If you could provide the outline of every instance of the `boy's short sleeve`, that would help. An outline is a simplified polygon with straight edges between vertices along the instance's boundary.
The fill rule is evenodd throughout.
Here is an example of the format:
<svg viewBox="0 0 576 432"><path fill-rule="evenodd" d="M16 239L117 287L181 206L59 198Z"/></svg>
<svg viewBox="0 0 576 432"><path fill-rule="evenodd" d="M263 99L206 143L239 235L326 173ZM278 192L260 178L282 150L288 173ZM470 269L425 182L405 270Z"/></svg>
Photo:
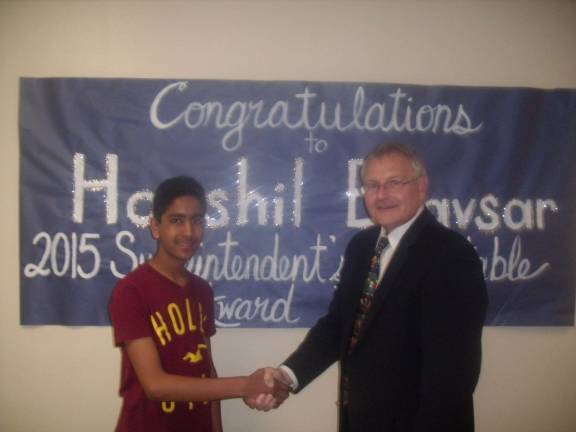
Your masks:
<svg viewBox="0 0 576 432"><path fill-rule="evenodd" d="M191 273L191 289L194 294L190 294L191 298L195 298L200 303L203 309L203 330L207 337L212 337L216 332L214 294L212 288L206 281Z"/></svg>
<svg viewBox="0 0 576 432"><path fill-rule="evenodd" d="M215 320L214 301L214 297L212 289L208 286L207 294L206 299L205 306L207 310L207 315L206 332L207 336L211 337L215 335L216 331Z"/></svg>
<svg viewBox="0 0 576 432"><path fill-rule="evenodd" d="M149 320L149 314L144 305L136 287L122 279L117 285L112 295L109 307L110 315L113 327L115 344L120 345L127 341L144 337L152 336Z"/></svg>

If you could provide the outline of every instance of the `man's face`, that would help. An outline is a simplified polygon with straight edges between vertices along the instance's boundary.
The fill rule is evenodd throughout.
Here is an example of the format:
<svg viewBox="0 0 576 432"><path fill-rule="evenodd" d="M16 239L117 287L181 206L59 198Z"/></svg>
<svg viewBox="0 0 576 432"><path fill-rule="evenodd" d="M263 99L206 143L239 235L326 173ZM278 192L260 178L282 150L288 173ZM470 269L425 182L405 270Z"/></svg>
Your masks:
<svg viewBox="0 0 576 432"><path fill-rule="evenodd" d="M205 217L204 210L200 202L197 198L190 196L182 196L175 199L162 215L159 222L153 216L150 224L152 235L158 242L158 249L157 254L164 259L185 263L196 253L203 239L205 224Z"/></svg>
<svg viewBox="0 0 576 432"><path fill-rule="evenodd" d="M427 195L428 182L425 176L418 176L410 160L402 154L396 153L391 153L378 158L370 158L364 167L363 176L364 198L368 214L373 222L384 227L388 232L410 220L425 202Z"/></svg>

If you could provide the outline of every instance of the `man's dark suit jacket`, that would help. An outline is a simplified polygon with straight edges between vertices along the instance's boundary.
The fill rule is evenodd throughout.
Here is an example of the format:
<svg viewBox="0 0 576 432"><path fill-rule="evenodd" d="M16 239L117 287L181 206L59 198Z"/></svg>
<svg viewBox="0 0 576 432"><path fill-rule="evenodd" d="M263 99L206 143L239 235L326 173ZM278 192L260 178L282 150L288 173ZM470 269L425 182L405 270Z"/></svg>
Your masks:
<svg viewBox="0 0 576 432"><path fill-rule="evenodd" d="M440 224L425 208L402 238L375 294L374 302L356 347L348 354L349 340L362 288L380 230L379 226L360 231L348 244L340 280L327 314L311 329L298 349L284 362L297 376L300 390L336 361L340 361L340 394L342 390L342 377L348 377L348 403L340 408L339 426L341 432L470 432L474 430L473 393L479 376L481 360L481 335L487 304L487 296L481 263L474 248L464 237Z"/></svg>

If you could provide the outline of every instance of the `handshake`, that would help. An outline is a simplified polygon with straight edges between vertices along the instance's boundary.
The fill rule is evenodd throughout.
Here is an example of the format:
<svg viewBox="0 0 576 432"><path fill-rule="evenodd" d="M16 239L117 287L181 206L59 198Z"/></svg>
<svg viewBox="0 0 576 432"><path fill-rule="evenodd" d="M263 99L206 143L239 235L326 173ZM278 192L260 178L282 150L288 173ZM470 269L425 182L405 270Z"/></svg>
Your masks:
<svg viewBox="0 0 576 432"><path fill-rule="evenodd" d="M245 390L243 400L250 408L262 411L269 411L270 409L277 408L287 399L292 388L293 382L289 375L279 368L266 367L266 368L259 369L247 377Z"/></svg>

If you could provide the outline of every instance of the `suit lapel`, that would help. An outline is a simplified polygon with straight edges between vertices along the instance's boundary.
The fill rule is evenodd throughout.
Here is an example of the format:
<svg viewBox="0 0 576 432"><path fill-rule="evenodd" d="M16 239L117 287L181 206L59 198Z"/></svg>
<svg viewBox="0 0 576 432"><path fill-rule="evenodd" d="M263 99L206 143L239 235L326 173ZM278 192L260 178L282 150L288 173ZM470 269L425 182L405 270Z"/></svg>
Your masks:
<svg viewBox="0 0 576 432"><path fill-rule="evenodd" d="M388 294L393 287L397 286L401 281L398 277L410 254L410 250L414 246L423 227L435 219L433 215L425 208L420 216L414 222L402 238L391 260L375 293L372 307L367 315L364 327L361 329L357 346L361 344L365 333L374 321L375 317L379 314L382 307ZM357 305L359 300L359 295L358 298L355 304Z"/></svg>

